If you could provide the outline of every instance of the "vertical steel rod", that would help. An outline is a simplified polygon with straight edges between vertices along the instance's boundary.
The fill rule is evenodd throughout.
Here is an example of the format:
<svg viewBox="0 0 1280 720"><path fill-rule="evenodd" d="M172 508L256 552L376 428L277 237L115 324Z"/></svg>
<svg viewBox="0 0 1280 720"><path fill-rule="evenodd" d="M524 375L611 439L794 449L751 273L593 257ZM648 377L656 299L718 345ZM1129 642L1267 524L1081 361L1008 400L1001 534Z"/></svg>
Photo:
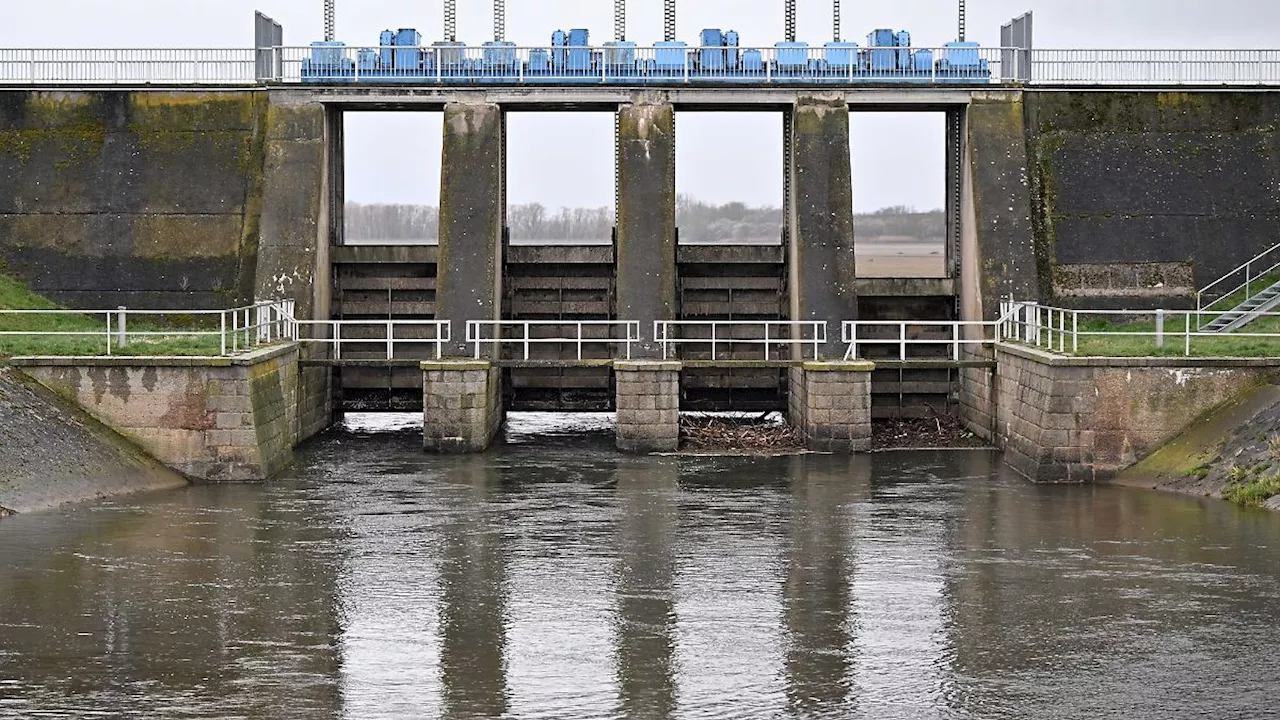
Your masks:
<svg viewBox="0 0 1280 720"><path fill-rule="evenodd" d="M671 42L676 40L677 28L677 11L676 0L664 0L664 41Z"/></svg>
<svg viewBox="0 0 1280 720"><path fill-rule="evenodd" d="M839 43L842 39L841 16L841 0L833 0L833 40Z"/></svg>
<svg viewBox="0 0 1280 720"><path fill-rule="evenodd" d="M784 33L786 42L796 42L796 4L795 0L784 0Z"/></svg>
<svg viewBox="0 0 1280 720"><path fill-rule="evenodd" d="M615 0L614 5L614 37L615 41L622 42L626 40L626 0Z"/></svg>
<svg viewBox="0 0 1280 720"><path fill-rule="evenodd" d="M494 0L494 14L493 18L494 26L494 40L502 43L505 39L505 0Z"/></svg>
<svg viewBox="0 0 1280 720"><path fill-rule="evenodd" d="M456 0L444 0L444 40L448 42L456 42L457 19ZM436 63L438 67L442 63Z"/></svg>
<svg viewBox="0 0 1280 720"><path fill-rule="evenodd" d="M958 35L958 40L964 42L966 38L966 0L959 0L959 12Z"/></svg>
<svg viewBox="0 0 1280 720"><path fill-rule="evenodd" d="M334 41L336 36L335 5L335 0L325 0L324 9L324 23L325 41L330 42Z"/></svg>

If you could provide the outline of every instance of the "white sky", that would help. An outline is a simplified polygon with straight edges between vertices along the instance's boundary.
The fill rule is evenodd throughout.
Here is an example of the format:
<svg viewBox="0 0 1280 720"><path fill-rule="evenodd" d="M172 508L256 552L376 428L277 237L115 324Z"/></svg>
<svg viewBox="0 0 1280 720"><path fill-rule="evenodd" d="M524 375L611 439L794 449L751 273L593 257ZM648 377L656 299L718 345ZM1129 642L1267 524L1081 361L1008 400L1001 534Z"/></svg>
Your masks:
<svg viewBox="0 0 1280 720"><path fill-rule="evenodd" d="M253 42L252 13L259 9L283 23L286 44L303 45L322 36L322 0L0 0L0 47L250 47ZM969 0L969 39L997 45L1000 24L1030 9L1036 13L1035 42L1040 48L1155 47L1280 48L1280 0ZM608 116L515 116L511 125L509 192L512 202L538 201L548 205L604 205L613 201L612 122ZM774 116L687 117L679 126L679 189L709 201L776 205L781 191L779 120ZM860 212L896 204L936 208L942 201L942 125L938 117L870 116L854 118L855 205ZM438 184L439 120L419 116L382 116L371 122L353 117L348 125L348 191L352 200L433 203ZM917 45L933 46L955 38L956 0L844 0L843 23L845 38L859 41L875 26L910 30ZM507 38L523 45L543 45L556 28L589 27L594 43L612 39L612 0L507 0ZM356 46L375 43L382 28L417 27L429 41L442 35L441 0L338 0L338 38ZM770 45L782 37L781 0L680 0L679 36L691 42L702 27L737 28L745 45ZM630 0L629 38L643 44L661 36L662 0ZM459 38L475 45L492 35L491 3L480 0L460 0ZM831 0L799 0L798 35L816 45L829 39Z"/></svg>

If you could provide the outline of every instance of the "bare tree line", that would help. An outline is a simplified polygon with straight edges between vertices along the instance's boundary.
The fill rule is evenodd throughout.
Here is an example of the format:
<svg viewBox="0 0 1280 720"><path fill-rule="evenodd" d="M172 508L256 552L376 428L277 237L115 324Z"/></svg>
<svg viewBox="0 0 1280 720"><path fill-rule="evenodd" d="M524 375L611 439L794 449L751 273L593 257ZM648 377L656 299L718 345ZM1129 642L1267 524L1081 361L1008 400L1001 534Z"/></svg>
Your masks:
<svg viewBox="0 0 1280 720"><path fill-rule="evenodd" d="M782 237L783 213L780 207L754 207L738 202L720 205L705 203L681 194L677 199L676 216L682 242L776 242ZM615 220L613 209L608 207L550 209L538 203L509 205L507 215L511 239L533 241L606 241L611 238ZM438 238L439 212L437 207L407 204L366 204L351 202L345 205L345 238L354 242L434 241ZM940 242L945 234L945 214L940 210L918 212L911 207L896 206L855 216L855 234L864 239Z"/></svg>

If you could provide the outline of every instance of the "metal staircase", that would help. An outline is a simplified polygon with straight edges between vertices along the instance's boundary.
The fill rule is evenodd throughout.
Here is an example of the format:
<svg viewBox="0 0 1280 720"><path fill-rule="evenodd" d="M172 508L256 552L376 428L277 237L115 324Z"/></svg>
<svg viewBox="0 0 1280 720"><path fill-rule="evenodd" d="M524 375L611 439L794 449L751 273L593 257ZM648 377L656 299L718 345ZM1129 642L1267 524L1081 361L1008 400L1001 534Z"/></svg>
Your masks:
<svg viewBox="0 0 1280 720"><path fill-rule="evenodd" d="M1273 246L1199 291L1197 295L1197 305L1200 333L1224 333L1236 330L1280 306L1280 243Z"/></svg>
<svg viewBox="0 0 1280 720"><path fill-rule="evenodd" d="M1261 314L1269 312L1280 306L1280 282L1268 286L1260 292L1246 299L1243 303L1224 313L1202 327L1200 332L1217 333L1224 333L1238 329L1258 318Z"/></svg>

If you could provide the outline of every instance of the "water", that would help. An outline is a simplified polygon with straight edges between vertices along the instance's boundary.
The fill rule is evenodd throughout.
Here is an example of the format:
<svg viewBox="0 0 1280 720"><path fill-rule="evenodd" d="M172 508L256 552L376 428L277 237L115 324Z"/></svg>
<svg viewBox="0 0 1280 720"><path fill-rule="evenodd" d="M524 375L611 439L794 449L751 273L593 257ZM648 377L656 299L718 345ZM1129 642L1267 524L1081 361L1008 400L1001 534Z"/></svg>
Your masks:
<svg viewBox="0 0 1280 720"><path fill-rule="evenodd" d="M1254 718L1267 716L1280 686L1280 559L1280 517L1212 502L1108 487L1036 488L1001 472L997 456L975 453L762 459L630 458L614 454L601 436L553 439L470 458L428 458L414 430L375 436L338 432L307 448L289 476L266 486L203 487L0 521L0 717L451 718ZM542 437L542 428L527 428L518 440Z"/></svg>

